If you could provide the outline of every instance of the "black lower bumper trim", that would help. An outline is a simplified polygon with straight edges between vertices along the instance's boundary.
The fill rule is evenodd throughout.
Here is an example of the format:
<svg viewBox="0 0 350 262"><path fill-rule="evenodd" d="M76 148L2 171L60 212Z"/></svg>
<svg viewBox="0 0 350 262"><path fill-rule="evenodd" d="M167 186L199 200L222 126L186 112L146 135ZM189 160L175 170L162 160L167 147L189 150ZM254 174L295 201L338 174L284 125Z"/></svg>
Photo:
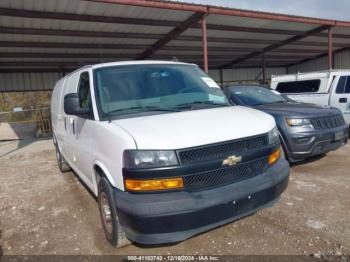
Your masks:
<svg viewBox="0 0 350 262"><path fill-rule="evenodd" d="M125 193L117 190L115 194L119 219L129 239L136 242L146 244L155 244L175 242L181 241L194 235L253 213L277 200L287 186L289 177L289 168L287 162L281 159L271 168L265 173L242 182L216 189L211 191L190 193L186 192L178 192L161 194L154 194L145 196Z"/></svg>
<svg viewBox="0 0 350 262"><path fill-rule="evenodd" d="M201 227L242 214L268 203L279 197L286 187L288 183L288 179L286 179L274 187L252 194L248 197L243 199L238 199L231 202L225 203L205 209L197 211L158 217L139 217L121 212L119 212L119 218L123 221L127 221L127 225L135 231L144 233L145 234L152 234L160 232L165 233L169 233L175 231L184 231L192 229L192 228Z"/></svg>
<svg viewBox="0 0 350 262"><path fill-rule="evenodd" d="M290 155L291 159L296 161L298 160L302 160L306 158L315 156L325 154L331 151L337 150L338 149L347 143L347 137L343 139L335 142L329 141L322 141L315 144L311 150L312 151L298 152L290 152Z"/></svg>

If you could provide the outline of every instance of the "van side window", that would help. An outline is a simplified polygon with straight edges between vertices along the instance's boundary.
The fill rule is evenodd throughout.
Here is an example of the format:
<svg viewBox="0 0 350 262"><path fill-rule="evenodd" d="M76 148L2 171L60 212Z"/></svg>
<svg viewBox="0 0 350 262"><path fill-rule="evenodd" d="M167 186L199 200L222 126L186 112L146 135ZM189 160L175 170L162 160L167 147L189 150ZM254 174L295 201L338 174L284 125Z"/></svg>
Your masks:
<svg viewBox="0 0 350 262"><path fill-rule="evenodd" d="M90 106L91 102L90 88L89 77L89 73L87 72L85 72L80 75L80 76L78 88L78 93L80 102L80 106L83 108L87 108Z"/></svg>
<svg viewBox="0 0 350 262"><path fill-rule="evenodd" d="M341 76L338 82L337 89L336 87L336 92L337 94L350 93L350 76Z"/></svg>
<svg viewBox="0 0 350 262"><path fill-rule="evenodd" d="M276 90L282 93L311 93L316 92L319 90L320 84L321 83L320 79L316 79L314 80L295 81L287 82L282 82L278 83Z"/></svg>

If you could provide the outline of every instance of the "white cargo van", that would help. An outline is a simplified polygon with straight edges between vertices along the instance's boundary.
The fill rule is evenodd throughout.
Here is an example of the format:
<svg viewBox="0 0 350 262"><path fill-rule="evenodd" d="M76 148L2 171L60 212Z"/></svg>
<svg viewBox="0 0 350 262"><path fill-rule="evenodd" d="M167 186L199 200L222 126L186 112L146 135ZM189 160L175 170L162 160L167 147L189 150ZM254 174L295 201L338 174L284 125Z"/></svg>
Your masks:
<svg viewBox="0 0 350 262"><path fill-rule="evenodd" d="M280 156L280 144L274 119L269 115L256 110L238 106L230 106L224 95L216 83L195 65L171 62L151 61L137 61L100 64L81 68L58 81L53 92L51 105L53 136L59 168L63 172L73 170L97 197L103 226L107 239L115 246L121 247L131 241L147 244L167 243L181 241L194 235L253 213L262 208L272 205L284 191L288 183L289 173L288 163Z"/></svg>
<svg viewBox="0 0 350 262"><path fill-rule="evenodd" d="M330 71L324 71L292 74L277 76L272 76L271 84L271 88L285 94L293 100L317 104L338 108L342 113L347 124L350 125L350 70L332 70Z"/></svg>

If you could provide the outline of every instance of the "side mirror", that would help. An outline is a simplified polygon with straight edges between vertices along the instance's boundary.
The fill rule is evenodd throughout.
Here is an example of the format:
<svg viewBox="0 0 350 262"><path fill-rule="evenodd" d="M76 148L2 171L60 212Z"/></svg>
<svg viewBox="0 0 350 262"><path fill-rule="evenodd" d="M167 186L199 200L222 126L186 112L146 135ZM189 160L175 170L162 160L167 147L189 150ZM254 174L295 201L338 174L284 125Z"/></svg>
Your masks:
<svg viewBox="0 0 350 262"><path fill-rule="evenodd" d="M71 93L64 96L64 112L69 115L78 115L76 116L83 115L87 115L90 113L90 109L88 108L81 108L80 105L79 95L76 93Z"/></svg>

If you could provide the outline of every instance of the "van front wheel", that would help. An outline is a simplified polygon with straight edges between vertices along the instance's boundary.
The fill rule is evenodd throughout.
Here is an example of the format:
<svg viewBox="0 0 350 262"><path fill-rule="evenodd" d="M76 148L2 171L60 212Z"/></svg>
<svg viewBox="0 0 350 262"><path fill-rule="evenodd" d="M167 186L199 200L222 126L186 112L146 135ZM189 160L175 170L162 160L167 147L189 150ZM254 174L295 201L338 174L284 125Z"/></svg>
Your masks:
<svg viewBox="0 0 350 262"><path fill-rule="evenodd" d="M113 194L113 190L108 182L105 178L101 178L99 182L98 189L98 202L102 224L107 240L114 246L118 248L126 246L130 244L130 241L126 237L125 233L122 228L120 224L115 205Z"/></svg>

